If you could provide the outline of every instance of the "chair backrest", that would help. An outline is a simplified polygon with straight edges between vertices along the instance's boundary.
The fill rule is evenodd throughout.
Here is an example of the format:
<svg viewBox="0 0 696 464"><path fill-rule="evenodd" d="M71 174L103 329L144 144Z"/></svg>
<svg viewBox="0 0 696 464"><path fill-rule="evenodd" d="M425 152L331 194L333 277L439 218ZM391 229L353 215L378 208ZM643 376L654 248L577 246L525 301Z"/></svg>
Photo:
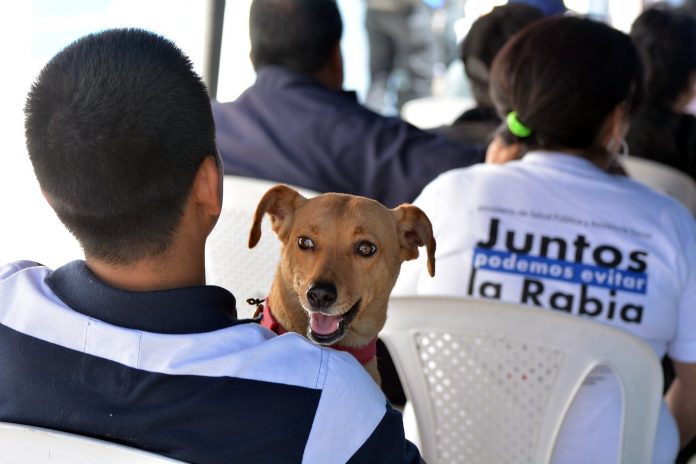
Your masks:
<svg viewBox="0 0 696 464"><path fill-rule="evenodd" d="M481 462L525 462L542 464L550 461L557 435L573 398L588 374L595 366L607 366L615 372L623 393L621 462L635 464L651 462L662 391L661 367L656 355L648 345L632 335L602 324L553 311L485 300L450 297L391 297L386 325L380 334L393 358L407 396L413 405L420 435L421 452L428 463Z"/></svg>
<svg viewBox="0 0 696 464"><path fill-rule="evenodd" d="M7 464L118 464L126 463L133 464L156 464L177 463L181 462L155 454L105 441L68 433L31 426L0 422L0 462Z"/></svg>
<svg viewBox="0 0 696 464"><path fill-rule="evenodd" d="M620 159L629 176L637 181L677 199L692 212L696 216L696 181L688 175L670 166L666 165L650 160L631 156Z"/></svg>
<svg viewBox="0 0 696 464"><path fill-rule="evenodd" d="M262 221L262 237L254 249L248 249L248 238L257 204L265 192L279 183L270 181L226 175L224 181L223 209L218 223L208 239L206 247L206 270L208 283L230 289L237 299L238 318L250 317L255 308L243 302L248 298L265 298L269 293L280 255L280 243L271 228L268 220ZM314 196L319 193L305 189L293 187L306 197Z"/></svg>
<svg viewBox="0 0 696 464"><path fill-rule="evenodd" d="M418 98L405 102L400 112L401 118L415 126L424 129L431 129L445 125L450 125L466 110L475 106L474 100L470 98L450 96L444 96L440 97L426 97Z"/></svg>

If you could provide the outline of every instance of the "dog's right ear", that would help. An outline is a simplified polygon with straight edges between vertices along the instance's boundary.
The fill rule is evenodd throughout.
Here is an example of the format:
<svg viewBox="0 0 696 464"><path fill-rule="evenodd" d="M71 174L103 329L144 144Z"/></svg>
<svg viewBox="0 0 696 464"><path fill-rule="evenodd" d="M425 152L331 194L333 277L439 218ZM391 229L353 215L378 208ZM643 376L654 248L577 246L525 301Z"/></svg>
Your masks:
<svg viewBox="0 0 696 464"><path fill-rule="evenodd" d="M248 245L251 249L257 244L261 236L261 223L265 213L269 213L272 228L282 242L286 242L294 217L295 210L305 203L307 199L291 188L285 185L278 185L267 191L261 199L256 209L251 230L250 232Z"/></svg>
<svg viewBox="0 0 696 464"><path fill-rule="evenodd" d="M404 204L392 210L397 217L397 230L401 251L400 255L402 260L410 260L418 258L419 254L418 247L426 246L427 256L427 268L431 277L435 275L435 258L436 242L433 235L432 225L426 214L418 207L408 204Z"/></svg>

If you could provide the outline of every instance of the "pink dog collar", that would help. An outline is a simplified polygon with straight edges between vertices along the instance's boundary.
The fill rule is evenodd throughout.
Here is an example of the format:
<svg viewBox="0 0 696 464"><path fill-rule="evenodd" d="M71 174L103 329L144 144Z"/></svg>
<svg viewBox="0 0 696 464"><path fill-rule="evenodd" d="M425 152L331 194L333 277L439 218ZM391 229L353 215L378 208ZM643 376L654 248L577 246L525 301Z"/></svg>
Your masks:
<svg viewBox="0 0 696 464"><path fill-rule="evenodd" d="M363 365L364 365L370 361L376 356L377 346L377 336L366 345L362 347L350 347L338 344L330 346L332 348L341 351L347 352L351 354Z"/></svg>
<svg viewBox="0 0 696 464"><path fill-rule="evenodd" d="M269 302L268 296L263 303L262 316L260 323L262 326L267 328L278 335L281 335L288 332L287 330L283 328L280 324L274 317L271 312Z"/></svg>

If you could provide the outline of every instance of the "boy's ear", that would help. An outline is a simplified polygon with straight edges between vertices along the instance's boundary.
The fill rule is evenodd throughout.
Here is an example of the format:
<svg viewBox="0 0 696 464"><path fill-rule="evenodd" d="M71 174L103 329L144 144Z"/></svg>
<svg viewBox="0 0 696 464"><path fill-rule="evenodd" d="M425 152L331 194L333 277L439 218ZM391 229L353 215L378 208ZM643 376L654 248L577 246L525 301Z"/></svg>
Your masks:
<svg viewBox="0 0 696 464"><path fill-rule="evenodd" d="M272 228L282 242L285 243L292 226L295 211L305 203L307 199L291 188L285 185L278 185L267 191L261 199L257 207L250 232L248 245L251 249L257 244L261 236L261 224L264 214L269 214Z"/></svg>
<svg viewBox="0 0 696 464"><path fill-rule="evenodd" d="M193 191L195 195L195 201L208 213L212 216L219 217L222 207L222 190L221 188L222 174L220 167L215 157L211 155L204 158L196 174Z"/></svg>

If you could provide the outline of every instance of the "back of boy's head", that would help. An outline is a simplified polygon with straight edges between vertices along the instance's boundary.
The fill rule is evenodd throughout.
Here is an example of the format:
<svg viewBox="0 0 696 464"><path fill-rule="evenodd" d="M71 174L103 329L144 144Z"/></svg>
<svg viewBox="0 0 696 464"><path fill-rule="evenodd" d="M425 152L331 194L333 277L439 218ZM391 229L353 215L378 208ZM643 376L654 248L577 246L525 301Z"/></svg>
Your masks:
<svg viewBox="0 0 696 464"><path fill-rule="evenodd" d="M522 137L512 134L507 126L502 132L503 138L524 143L530 149L577 149L593 155L605 156L606 152L600 138L605 121L619 104L624 104L627 116L634 112L642 96L642 67L635 47L627 35L605 24L585 18L560 16L543 19L529 26L510 40L495 58L491 73L491 94L499 115L504 120L510 112L515 111L519 122L531 131L530 135Z"/></svg>
<svg viewBox="0 0 696 464"><path fill-rule="evenodd" d="M251 45L251 59L256 71L265 66L281 66L305 74L311 74L321 69L329 60L342 35L342 20L335 0L254 0L251 5L249 26Z"/></svg>
<svg viewBox="0 0 696 464"><path fill-rule="evenodd" d="M83 37L62 50L42 70L29 93L25 109L25 127L28 152L40 185L60 219L81 243L86 256L120 264L130 263L144 257L161 254L169 247L179 224L197 172L206 155L216 155L215 130L207 90L185 55L171 42L150 32L134 29L116 29Z"/></svg>
<svg viewBox="0 0 696 464"><path fill-rule="evenodd" d="M543 17L543 13L535 7L522 3L516 3L496 7L489 13L476 20L467 34L460 48L460 54L477 106L484 108L494 108L489 93L489 75L491 65L496 54L514 34L529 24Z"/></svg>
<svg viewBox="0 0 696 464"><path fill-rule="evenodd" d="M696 19L686 12L671 9L667 6L650 8L642 13L633 23L630 34L636 45L645 66L646 92L646 102L670 107L687 88L690 82L691 75L696 69Z"/></svg>

